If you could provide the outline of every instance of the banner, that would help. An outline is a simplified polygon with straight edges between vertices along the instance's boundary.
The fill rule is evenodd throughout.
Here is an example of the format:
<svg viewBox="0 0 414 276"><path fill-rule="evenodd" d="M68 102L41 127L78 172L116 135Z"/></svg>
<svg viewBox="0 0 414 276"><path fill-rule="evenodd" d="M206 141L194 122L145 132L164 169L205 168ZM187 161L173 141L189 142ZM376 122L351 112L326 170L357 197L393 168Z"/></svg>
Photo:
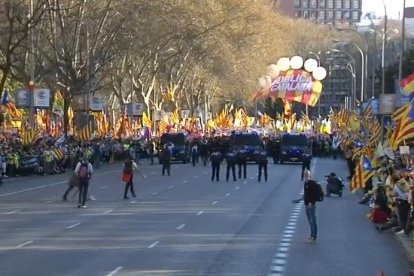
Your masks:
<svg viewBox="0 0 414 276"><path fill-rule="evenodd" d="M54 97L52 111L53 113L58 115L59 116L63 116L64 114L64 99L62 94L59 90L54 93Z"/></svg>
<svg viewBox="0 0 414 276"><path fill-rule="evenodd" d="M30 90L25 88L21 88L16 90L16 104L15 102L16 108L22 109L25 108L30 108L31 103Z"/></svg>
<svg viewBox="0 0 414 276"><path fill-rule="evenodd" d="M34 107L39 108L49 108L50 104L50 89L42 88L36 88L38 89L34 89L34 95L33 93L34 99Z"/></svg>
<svg viewBox="0 0 414 276"><path fill-rule="evenodd" d="M92 111L99 112L103 110L104 109L103 102L102 98L99 96L91 96L90 98L89 105L89 109Z"/></svg>
<svg viewBox="0 0 414 276"><path fill-rule="evenodd" d="M394 112L395 106L395 94L382 94L380 95L379 112L381 114L391 114Z"/></svg>

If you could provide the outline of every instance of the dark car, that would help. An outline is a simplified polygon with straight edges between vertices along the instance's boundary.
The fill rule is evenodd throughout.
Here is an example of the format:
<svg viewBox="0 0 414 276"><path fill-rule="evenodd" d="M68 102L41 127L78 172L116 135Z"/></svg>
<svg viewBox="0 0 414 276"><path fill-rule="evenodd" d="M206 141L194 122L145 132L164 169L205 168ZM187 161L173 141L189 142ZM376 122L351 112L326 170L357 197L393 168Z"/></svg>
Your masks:
<svg viewBox="0 0 414 276"><path fill-rule="evenodd" d="M261 151L265 150L265 146L262 139L258 134L252 133L233 133L230 142L230 149L236 151L243 151L247 158L247 161L255 161L255 153L261 152Z"/></svg>
<svg viewBox="0 0 414 276"><path fill-rule="evenodd" d="M162 150L166 145L172 147L172 157L171 161L180 161L184 163L186 163L190 161L190 149L189 144L188 144L186 135L183 133L166 133L161 136L160 141L160 149L158 150Z"/></svg>
<svg viewBox="0 0 414 276"><path fill-rule="evenodd" d="M311 152L307 136L304 134L287 134L282 135L281 144L281 149L280 162L283 163L287 161L294 162L302 162L303 158L303 155L311 155Z"/></svg>

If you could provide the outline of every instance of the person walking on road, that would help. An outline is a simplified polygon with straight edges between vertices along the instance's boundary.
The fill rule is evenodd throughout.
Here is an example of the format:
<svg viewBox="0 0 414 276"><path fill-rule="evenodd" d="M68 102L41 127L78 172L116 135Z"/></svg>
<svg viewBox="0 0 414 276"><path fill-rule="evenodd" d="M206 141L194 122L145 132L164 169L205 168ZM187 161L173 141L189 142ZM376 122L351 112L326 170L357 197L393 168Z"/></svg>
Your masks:
<svg viewBox="0 0 414 276"><path fill-rule="evenodd" d="M310 170L311 161L312 157L310 154L303 154L302 157L302 165L301 180L305 179L304 178L304 171L306 170Z"/></svg>
<svg viewBox="0 0 414 276"><path fill-rule="evenodd" d="M167 171L168 176L170 176L170 172L171 160L172 156L171 149L167 146L169 145L165 145L161 154L162 168L162 175L165 175L165 171Z"/></svg>
<svg viewBox="0 0 414 276"><path fill-rule="evenodd" d="M312 179L310 170L304 170L304 193L303 197L306 213L307 219L310 226L310 235L305 242L310 243L314 243L317 238L317 232L316 209L316 202L319 196L318 191L318 184Z"/></svg>
<svg viewBox="0 0 414 276"><path fill-rule="evenodd" d="M210 158L212 166L212 170L211 181L215 181L213 180L216 179L216 181L220 181L219 177L220 173L220 166L223 159L223 157L221 153L217 150L211 154Z"/></svg>
<svg viewBox="0 0 414 276"><path fill-rule="evenodd" d="M79 189L78 204L78 208L86 208L85 201L86 203L87 198L89 183L91 177L93 172L93 168L91 163L90 163L86 157L82 157L82 159L78 162L74 171L77 176L78 176L79 180Z"/></svg>
<svg viewBox="0 0 414 276"><path fill-rule="evenodd" d="M193 166L195 166L198 159L198 147L197 143L193 143L195 144L191 147L191 157Z"/></svg>
<svg viewBox="0 0 414 276"><path fill-rule="evenodd" d="M127 193L128 195L128 190L129 190L135 199L136 195L134 191L133 182L133 177L134 171L136 171L140 173L146 179L146 175L144 174L139 170L137 165L134 160L130 157L124 164L123 171L123 179L125 182L124 197L122 198L127 199L128 199Z"/></svg>

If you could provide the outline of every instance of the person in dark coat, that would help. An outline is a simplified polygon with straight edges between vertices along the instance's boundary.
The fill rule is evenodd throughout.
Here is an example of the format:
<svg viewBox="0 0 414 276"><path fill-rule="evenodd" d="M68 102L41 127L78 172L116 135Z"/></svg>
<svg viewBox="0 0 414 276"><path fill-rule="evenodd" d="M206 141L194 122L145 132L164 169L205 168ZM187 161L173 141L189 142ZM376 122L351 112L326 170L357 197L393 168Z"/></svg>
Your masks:
<svg viewBox="0 0 414 276"><path fill-rule="evenodd" d="M243 178L246 179L247 164L247 160L246 151L242 149L238 151L236 157L237 155L238 172L238 174L239 180L242 176L242 170L243 172Z"/></svg>
<svg viewBox="0 0 414 276"><path fill-rule="evenodd" d="M227 165L226 170L226 181L230 181L229 180L230 169L232 172L233 180L236 181L236 170L235 166L237 162L237 157L235 152L233 151L229 152L225 155Z"/></svg>
<svg viewBox="0 0 414 276"><path fill-rule="evenodd" d="M258 182L260 182L261 181L262 171L263 170L265 182L267 182L268 176L267 170L268 164L267 153L266 151L262 151L255 155L256 159L256 161L258 165Z"/></svg>
<svg viewBox="0 0 414 276"><path fill-rule="evenodd" d="M303 154L302 157L302 167L301 176L301 180L303 180L304 176L304 171L306 170L310 170L311 160L311 155L305 154Z"/></svg>
<svg viewBox="0 0 414 276"><path fill-rule="evenodd" d="M165 171L167 171L168 176L170 176L170 172L171 160L172 156L171 149L167 146L169 145L165 145L161 154L162 170L162 175L165 175Z"/></svg>
<svg viewBox="0 0 414 276"><path fill-rule="evenodd" d="M220 173L220 166L223 159L223 157L220 151L216 150L211 154L210 158L212 166L212 170L211 181L215 181L213 180L216 179L216 181L220 181L219 177Z"/></svg>

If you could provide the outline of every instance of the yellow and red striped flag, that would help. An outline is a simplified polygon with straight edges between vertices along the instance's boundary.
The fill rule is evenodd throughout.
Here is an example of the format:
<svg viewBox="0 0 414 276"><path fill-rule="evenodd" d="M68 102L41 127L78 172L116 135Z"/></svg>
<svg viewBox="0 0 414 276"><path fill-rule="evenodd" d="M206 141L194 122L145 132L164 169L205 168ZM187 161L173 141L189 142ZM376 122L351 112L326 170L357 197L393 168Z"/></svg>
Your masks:
<svg viewBox="0 0 414 276"><path fill-rule="evenodd" d="M373 117L373 113L372 108L371 101L369 101L368 104L365 109L363 113L363 115L365 119L369 119Z"/></svg>
<svg viewBox="0 0 414 276"><path fill-rule="evenodd" d="M78 133L78 138L81 142L85 142L89 141L92 137L93 131L93 122L91 121L89 121L87 125L81 129Z"/></svg>
<svg viewBox="0 0 414 276"><path fill-rule="evenodd" d="M152 122L148 117L145 111L144 110L142 117L142 125L145 127L151 128L152 124Z"/></svg>
<svg viewBox="0 0 414 276"><path fill-rule="evenodd" d="M395 122L399 121L404 118L407 117L411 109L412 105L409 103L407 103L399 108L395 111L394 112L391 116L392 120Z"/></svg>
<svg viewBox="0 0 414 276"><path fill-rule="evenodd" d="M410 75L400 81L400 87L404 95L405 94L407 96L411 95L414 91L414 73L411 73Z"/></svg>
<svg viewBox="0 0 414 276"><path fill-rule="evenodd" d="M355 169L355 172L351 180L351 183L350 188L351 192L355 192L356 190L365 188L365 184L374 174L371 163L366 156L362 155Z"/></svg>

